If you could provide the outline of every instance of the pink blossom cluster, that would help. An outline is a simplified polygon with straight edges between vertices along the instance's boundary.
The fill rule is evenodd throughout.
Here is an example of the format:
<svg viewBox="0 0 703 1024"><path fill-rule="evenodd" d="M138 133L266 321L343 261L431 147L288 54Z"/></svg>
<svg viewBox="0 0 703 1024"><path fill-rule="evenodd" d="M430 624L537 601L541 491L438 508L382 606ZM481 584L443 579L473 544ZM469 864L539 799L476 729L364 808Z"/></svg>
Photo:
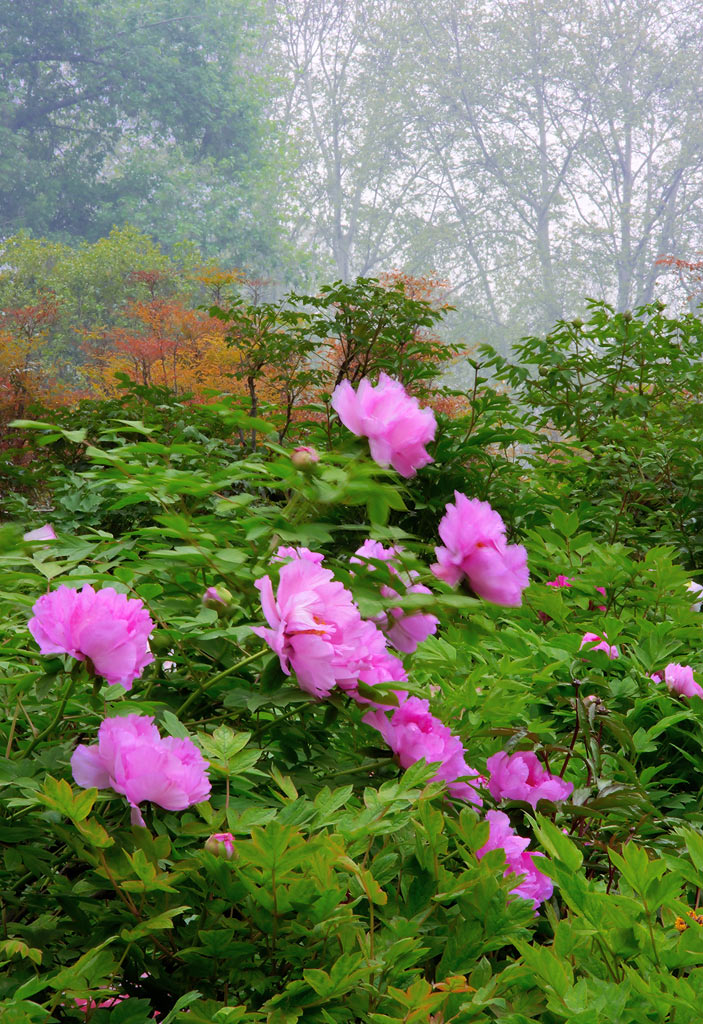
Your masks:
<svg viewBox="0 0 703 1024"><path fill-rule="evenodd" d="M146 800L169 810L178 811L208 798L211 786L207 772L208 764L194 743L189 738L161 737L152 717L136 714L122 717L105 718L99 729L97 745L78 745L70 761L74 779L81 788L110 788L125 797L132 808L132 823L144 825L138 805Z"/></svg>
<svg viewBox="0 0 703 1024"><path fill-rule="evenodd" d="M453 586L465 577L473 592L486 600L505 606L519 606L522 602L522 592L529 584L526 549L521 545L507 543L505 525L500 515L489 504L456 491L454 504L447 504L445 514L439 525L439 535L444 544L435 549L437 561L431 568L437 577Z"/></svg>
<svg viewBox="0 0 703 1024"><path fill-rule="evenodd" d="M573 784L546 771L542 766L536 754L530 751L521 751L510 755L501 750L487 759L487 767L490 773L488 788L495 799L524 800L534 808L541 799L557 802L567 799L573 791Z"/></svg>
<svg viewBox="0 0 703 1024"><path fill-rule="evenodd" d="M396 649L404 653L413 653L421 642L436 631L439 621L435 615L419 612L406 612L400 607L392 607L386 612L374 617L374 621ZM401 573L394 561L403 550L400 546L386 548L379 542L367 539L350 559L352 563L366 563L369 570L373 571L375 567L367 562L368 558L387 562L390 574L403 583L405 594L431 594L430 588L415 582L419 574L414 571ZM398 591L384 583L380 588L381 597L391 599L399 597Z"/></svg>
<svg viewBox="0 0 703 1024"><path fill-rule="evenodd" d="M409 696L388 718L382 708L366 713L363 720L366 724L378 730L383 738L396 755L401 766L406 769L423 758L429 764L439 762L439 767L433 779L444 781L451 795L480 806L482 802L476 790L466 779L478 779L478 773L466 763L464 749L459 738L452 734L450 729L429 712L429 701Z"/></svg>
<svg viewBox="0 0 703 1024"><path fill-rule="evenodd" d="M306 556L298 556L282 565L275 596L271 579L268 575L256 581L268 627L254 627L253 631L264 639L278 655L282 671L287 674L294 670L300 687L318 698L327 697L336 685L358 698L357 687L359 681L372 686L382 682L406 682L407 678L401 661L388 651L385 638L375 624L362 618L350 592L338 581L334 580L332 572Z"/></svg>
<svg viewBox="0 0 703 1024"><path fill-rule="evenodd" d="M575 579L559 573L553 581L547 581L545 585L560 589L571 588ZM605 611L607 606L602 604L596 605L594 601L591 601L588 606L592 610L596 608L601 611ZM606 598L606 591L604 587L598 586L594 590Z"/></svg>
<svg viewBox="0 0 703 1024"><path fill-rule="evenodd" d="M568 577L560 573L553 581L548 581L545 585L557 588L570 588L573 584L573 577Z"/></svg>
<svg viewBox="0 0 703 1024"><path fill-rule="evenodd" d="M133 682L154 659L149 647L149 637L155 626L141 600L130 598L108 586L96 591L87 583L80 591L65 585L39 598L32 608L33 616L27 625L42 654L67 654L80 661L89 659L97 675L104 677L110 685L119 684L129 691Z"/></svg>
<svg viewBox="0 0 703 1024"><path fill-rule="evenodd" d="M616 645L610 645L606 634L600 635L590 632L586 632L583 637L579 646L579 650L587 647L589 651L596 651L600 650L604 651L609 659L613 660L619 658L619 651Z"/></svg>
<svg viewBox="0 0 703 1024"><path fill-rule="evenodd" d="M684 696L696 696L703 697L703 688L695 681L692 667L670 662L665 668L663 672L653 674L651 678L657 682L664 682L669 690Z"/></svg>
<svg viewBox="0 0 703 1024"><path fill-rule="evenodd" d="M551 897L553 890L553 884L550 878L537 869L534 858L544 856L539 853L528 853L529 839L519 836L512 827L506 814L499 811L487 811L486 818L489 824L489 838L486 844L477 851L477 856L480 860L489 851L503 849L506 861L505 876L512 874L524 876L511 892L525 899L532 900L535 909L544 901Z"/></svg>
<svg viewBox="0 0 703 1024"><path fill-rule="evenodd" d="M424 446L434 439L436 428L434 412L429 408L421 408L417 399L409 395L401 383L382 372L377 385L373 386L366 378L362 379L356 393L347 379L340 383L332 393L332 405L345 427L358 436L368 437L371 456L382 467L391 466L405 478L414 476L417 470L434 461Z"/></svg>

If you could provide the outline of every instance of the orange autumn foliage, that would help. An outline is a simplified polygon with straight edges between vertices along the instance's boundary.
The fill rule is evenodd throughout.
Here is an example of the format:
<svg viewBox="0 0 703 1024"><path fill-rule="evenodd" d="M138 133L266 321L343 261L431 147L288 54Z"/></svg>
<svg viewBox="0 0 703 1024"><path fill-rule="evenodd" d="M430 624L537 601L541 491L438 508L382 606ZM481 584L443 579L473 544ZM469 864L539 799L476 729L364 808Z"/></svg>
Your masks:
<svg viewBox="0 0 703 1024"><path fill-rule="evenodd" d="M0 330L0 416L4 420L14 417L21 417L30 403L35 400L52 401L57 399L57 390L43 372L41 364L42 348L59 313L59 303L54 295L45 295L37 304L3 310L3 321Z"/></svg>

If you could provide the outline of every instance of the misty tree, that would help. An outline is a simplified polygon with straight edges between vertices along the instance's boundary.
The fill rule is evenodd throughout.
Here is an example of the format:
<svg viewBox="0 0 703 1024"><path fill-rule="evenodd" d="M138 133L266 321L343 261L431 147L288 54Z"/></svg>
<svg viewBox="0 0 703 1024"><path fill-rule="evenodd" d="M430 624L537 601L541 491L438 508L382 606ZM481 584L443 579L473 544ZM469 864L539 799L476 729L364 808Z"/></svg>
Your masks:
<svg viewBox="0 0 703 1024"><path fill-rule="evenodd" d="M361 0L275 0L275 39L280 68L288 87L279 111L288 138L293 189L290 197L295 237L319 248L330 261L333 273L344 281L388 268L406 249L426 211L428 201L426 171L429 157L411 144L412 118L405 109L402 92L411 58L398 31L401 7L390 0L369 4Z"/></svg>
<svg viewBox="0 0 703 1024"><path fill-rule="evenodd" d="M170 242L191 232L200 213L210 232L201 241L222 247L246 210L251 182L262 160L262 127L265 105L253 60L260 4L250 0L130 0L64 0L49 4L26 0L0 5L0 221L5 236L21 228L54 237L95 239L128 218ZM219 194L220 221L216 226L208 202L213 192Z"/></svg>
<svg viewBox="0 0 703 1024"><path fill-rule="evenodd" d="M284 119L297 172L291 182L297 227L326 252L339 276L380 271L392 262L414 273L431 270L450 278L472 331L481 337L546 328L558 318L576 312L587 294L608 298L621 309L648 301L656 293L657 257L663 251L685 256L699 248L703 191L703 89L703 7L692 0L478 0L427 0L421 6L336 0L276 0L278 56L289 87Z"/></svg>

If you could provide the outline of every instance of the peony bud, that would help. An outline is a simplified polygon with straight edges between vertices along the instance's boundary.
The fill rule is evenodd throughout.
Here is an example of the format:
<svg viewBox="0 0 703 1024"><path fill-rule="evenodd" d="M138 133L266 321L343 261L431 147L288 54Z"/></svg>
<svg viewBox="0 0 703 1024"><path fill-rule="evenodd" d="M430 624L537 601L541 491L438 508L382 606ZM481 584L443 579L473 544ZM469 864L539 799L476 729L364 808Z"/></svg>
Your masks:
<svg viewBox="0 0 703 1024"><path fill-rule="evenodd" d="M230 832L212 834L205 843L205 849L210 853L218 857L222 857L229 860L233 857L234 851L234 837Z"/></svg>
<svg viewBox="0 0 703 1024"><path fill-rule="evenodd" d="M294 466L304 472L311 472L315 464L319 462L319 454L314 447L306 446L299 446L294 449L291 455L291 461Z"/></svg>
<svg viewBox="0 0 703 1024"><path fill-rule="evenodd" d="M202 604L206 607L219 611L229 606L232 601L232 595L230 591L222 585L208 587L202 596Z"/></svg>

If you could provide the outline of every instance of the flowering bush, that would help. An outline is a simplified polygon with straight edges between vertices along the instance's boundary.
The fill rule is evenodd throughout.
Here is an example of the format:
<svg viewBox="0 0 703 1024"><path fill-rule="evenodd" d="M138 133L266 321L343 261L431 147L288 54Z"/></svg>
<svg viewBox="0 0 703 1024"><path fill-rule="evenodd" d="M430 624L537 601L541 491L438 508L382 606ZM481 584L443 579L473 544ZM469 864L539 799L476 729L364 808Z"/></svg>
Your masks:
<svg viewBox="0 0 703 1024"><path fill-rule="evenodd" d="M18 495L13 518L1 526L2 806L0 1020L25 1024L91 1020L91 1024L328 1024L426 1022L548 1024L698 1023L703 939L697 905L703 877L699 798L703 743L697 640L701 622L687 586L697 565L679 566L669 544L634 549L582 525L582 505L495 451L510 426L505 402L475 394L471 415L454 425L439 414L423 470L413 477L361 456L334 417L301 421L297 440L320 456L297 466L277 429L228 397L196 410L146 390L73 421L30 424L51 467L33 515ZM44 522L50 484L54 538L23 536Z"/></svg>

